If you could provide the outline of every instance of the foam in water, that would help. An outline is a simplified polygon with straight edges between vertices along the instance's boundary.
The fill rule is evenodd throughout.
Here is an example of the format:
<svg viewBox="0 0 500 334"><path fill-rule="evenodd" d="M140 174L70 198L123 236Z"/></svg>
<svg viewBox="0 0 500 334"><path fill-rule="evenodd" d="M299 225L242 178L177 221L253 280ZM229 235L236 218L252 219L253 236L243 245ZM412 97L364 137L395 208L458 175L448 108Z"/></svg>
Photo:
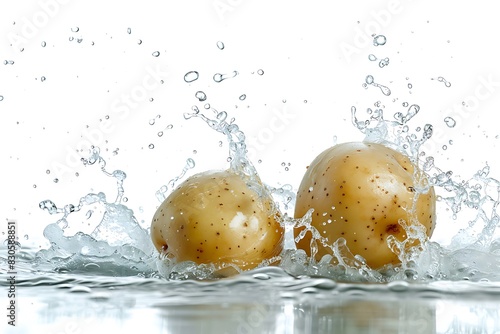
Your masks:
<svg viewBox="0 0 500 334"><path fill-rule="evenodd" d="M469 224L450 240L450 245L441 245L426 238L423 227L416 218L399 222L408 236L407 240L399 241L392 237L387 238L388 245L400 257L401 265L387 266L380 270L369 269L363 258L350 252L343 237L329 244L311 224L312 209L302 217L291 218L295 201L295 191L292 185L277 187L263 184L254 165L246 156L245 136L233 119L228 120L228 112L214 110L207 102L202 108L213 111L213 116L203 115L197 105L184 115L185 119L199 118L212 129L224 135L229 147L229 168L249 178L249 185L257 191L267 193L275 200L279 218L285 230L284 251L279 257L263 262L261 266L278 265L293 276L322 276L344 281L367 282L458 280L500 280L500 240L497 230L499 220L500 182L489 175L489 166L485 166L467 180L454 180L452 171L442 171L435 164L434 158L423 151L423 146L433 135L433 124L426 124L409 129L414 117L421 111L417 104L403 103L401 110L395 110L391 116L379 100L362 113L355 107L350 108L353 127L365 135L365 141L383 144L407 155L413 163L420 166L426 177L415 174L415 194L424 192L431 186L435 186L439 203L444 203L453 214L450 221L438 214L438 224L452 224L466 215L471 217ZM213 278L218 269L210 264L197 265L193 262L176 263L167 257L159 257L152 244L148 231L140 227L132 210L123 204L125 172L118 170L108 173L105 161L100 155L98 148L93 148L89 156L81 161L88 166L99 166L105 176L116 179L117 193L114 202L108 202L104 193L93 193L82 197L77 205L68 204L58 208L51 200L42 201L39 206L52 215L62 215L56 222L47 226L43 233L53 246L36 254L35 265L41 270L80 272L114 275L159 275L172 279L202 279ZM79 232L72 236L63 235L72 215L86 209L88 219L96 215L92 208L98 205L102 207L103 217L90 234ZM307 231L312 233L311 254L316 254L318 243L331 249L331 254L326 255L319 261L307 256L304 250L296 249L296 243ZM196 163L189 158L179 174L155 192L160 203L174 187ZM391 94L390 88L376 83L373 75L367 75L363 87L376 86L386 97ZM239 72L235 71L228 74L214 74L213 79L218 82L235 77ZM184 82L191 83L199 78L198 71L190 71L184 75ZM383 46L387 40L384 35L374 37L374 46ZM455 127L456 121L450 117L445 117L444 122L447 127ZM204 92L198 90L194 96L203 103L207 98ZM298 227L306 228L295 238L293 230ZM383 67L389 65L389 58L384 58L378 66ZM449 87L450 83L440 76L437 80ZM373 55L369 55L370 62L378 59ZM216 43L221 51L224 47L222 43ZM264 75L260 69L257 74ZM234 270L241 272L235 265Z"/></svg>

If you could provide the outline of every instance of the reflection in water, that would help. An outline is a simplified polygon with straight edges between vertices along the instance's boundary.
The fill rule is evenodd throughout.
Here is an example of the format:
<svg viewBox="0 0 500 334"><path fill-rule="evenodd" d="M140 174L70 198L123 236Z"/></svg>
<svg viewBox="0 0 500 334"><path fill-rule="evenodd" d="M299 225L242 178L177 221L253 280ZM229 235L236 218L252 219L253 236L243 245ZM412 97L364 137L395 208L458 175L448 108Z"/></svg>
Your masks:
<svg viewBox="0 0 500 334"><path fill-rule="evenodd" d="M292 278L278 269L273 270L263 269L254 274L244 274L237 278L209 282L185 281L166 281L162 279L126 278L110 278L63 275L45 278L33 276L20 282L18 302L20 306L17 333L27 332L35 323L40 333L85 333L123 330L147 333L366 333L494 333L500 326L500 310L497 302L500 291L500 285L496 283L450 282L440 282L436 284L410 284L405 282L392 284L364 284L338 283L322 278ZM266 272L267 279L262 279Z"/></svg>

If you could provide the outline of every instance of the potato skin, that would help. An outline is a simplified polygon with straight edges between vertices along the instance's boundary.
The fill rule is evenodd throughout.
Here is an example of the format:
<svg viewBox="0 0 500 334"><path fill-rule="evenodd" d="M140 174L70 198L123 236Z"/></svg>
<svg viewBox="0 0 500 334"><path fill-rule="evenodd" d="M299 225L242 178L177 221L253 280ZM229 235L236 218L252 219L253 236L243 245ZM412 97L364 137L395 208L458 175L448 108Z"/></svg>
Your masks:
<svg viewBox="0 0 500 334"><path fill-rule="evenodd" d="M263 261L280 254L282 247L283 228L276 219L271 197L261 196L246 185L245 179L229 170L224 171L210 171L194 175L185 181L167 197L157 210L152 220L151 231L152 241L160 253L168 253L175 257L177 261L193 261L199 264L213 263L217 266L229 263L237 265L244 270L254 268Z"/></svg>
<svg viewBox="0 0 500 334"><path fill-rule="evenodd" d="M405 231L398 222L400 218L409 222L411 217L417 218L419 222L425 226L427 237L431 236L435 226L435 191L431 186L428 192L418 195L413 216L407 211L411 209L415 194L414 187L414 166L408 157L379 143L351 142L337 145L327 149L317 156L308 168L298 190L295 211L295 218L301 218L310 208L314 208L312 224L319 232L331 244L341 237L345 238L352 253L362 255L370 267L376 270L387 264L399 264L399 259L389 248L386 241L387 235L394 235L398 241L402 241L407 238ZM310 255L311 233L308 232L304 238L298 242L297 247L303 249ZM331 250L318 243L318 260L325 254L331 254ZM299 235L300 229L296 229L295 236Z"/></svg>

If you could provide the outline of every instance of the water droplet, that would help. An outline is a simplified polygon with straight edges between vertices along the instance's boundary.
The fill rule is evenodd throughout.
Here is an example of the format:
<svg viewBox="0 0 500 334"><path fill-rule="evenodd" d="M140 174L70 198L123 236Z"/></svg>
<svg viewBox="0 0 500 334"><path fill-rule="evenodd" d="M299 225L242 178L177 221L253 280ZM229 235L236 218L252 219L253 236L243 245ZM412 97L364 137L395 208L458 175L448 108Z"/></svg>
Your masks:
<svg viewBox="0 0 500 334"><path fill-rule="evenodd" d="M46 79L47 78L43 76L40 78L41 82L44 82Z"/></svg>
<svg viewBox="0 0 500 334"><path fill-rule="evenodd" d="M191 169L195 167L195 162L192 158L188 158L186 161L186 164L187 168Z"/></svg>
<svg viewBox="0 0 500 334"><path fill-rule="evenodd" d="M257 162L260 164L261 162L262 164L262 160L260 158Z"/></svg>
<svg viewBox="0 0 500 334"><path fill-rule="evenodd" d="M202 91L198 91L195 93L195 97L201 102L206 100L207 98L206 94Z"/></svg>
<svg viewBox="0 0 500 334"><path fill-rule="evenodd" d="M155 123L155 119L150 119L149 122L150 125L154 125Z"/></svg>
<svg viewBox="0 0 500 334"><path fill-rule="evenodd" d="M368 59L371 61L376 61L377 59L377 57L375 55L371 54L368 56Z"/></svg>
<svg viewBox="0 0 500 334"><path fill-rule="evenodd" d="M138 39L137 44L140 45L142 44L142 40L140 39Z"/></svg>
<svg viewBox="0 0 500 334"><path fill-rule="evenodd" d="M363 87L367 88L368 85L371 85L377 87L381 90L384 95L388 96L391 94L391 90L387 87L385 86L374 82L374 77L371 75L367 75L365 79L365 83L363 83Z"/></svg>
<svg viewBox="0 0 500 334"><path fill-rule="evenodd" d="M75 27L71 28L71 31L74 32L79 32L79 27Z"/></svg>
<svg viewBox="0 0 500 334"><path fill-rule="evenodd" d="M443 82L446 87L451 87L451 83L447 81L444 77L440 76L437 79L433 78L430 79L433 80L437 80L439 82Z"/></svg>
<svg viewBox="0 0 500 334"><path fill-rule="evenodd" d="M122 201L124 202L128 202L128 197L123 197Z"/></svg>
<svg viewBox="0 0 500 334"><path fill-rule="evenodd" d="M407 85L409 89L413 89L411 88L413 87L411 83L407 83L409 84Z"/></svg>
<svg viewBox="0 0 500 334"><path fill-rule="evenodd" d="M221 50L223 50L225 46L223 42L222 41L218 41L217 43L217 47Z"/></svg>
<svg viewBox="0 0 500 334"><path fill-rule="evenodd" d="M46 46L46 42L44 41L42 41L41 44L42 47L45 47Z"/></svg>
<svg viewBox="0 0 500 334"><path fill-rule="evenodd" d="M130 34L131 34L131 28L129 28L131 27L127 28L127 33Z"/></svg>
<svg viewBox="0 0 500 334"><path fill-rule="evenodd" d="M377 46L385 45L386 43L386 37L383 35L378 35L374 37L373 42L374 45Z"/></svg>
<svg viewBox="0 0 500 334"><path fill-rule="evenodd" d="M24 237L25 240L28 240L29 238L28 234L25 234Z"/></svg>
<svg viewBox="0 0 500 334"><path fill-rule="evenodd" d="M238 75L238 72L236 71L234 71L228 74L225 74L217 73L213 76L213 80L218 83L222 82L224 80L231 78L233 78Z"/></svg>
<svg viewBox="0 0 500 334"><path fill-rule="evenodd" d="M158 137L162 137L163 135L163 131L160 131L157 133Z"/></svg>
<svg viewBox="0 0 500 334"><path fill-rule="evenodd" d="M409 103L408 105L408 102L403 102L402 105L404 107L408 107Z"/></svg>
<svg viewBox="0 0 500 334"><path fill-rule="evenodd" d="M443 145L442 148L443 150L447 150L447 145Z"/></svg>
<svg viewBox="0 0 500 334"><path fill-rule="evenodd" d="M239 96L239 100L243 101L244 100L246 99L246 94L243 94Z"/></svg>
<svg viewBox="0 0 500 334"><path fill-rule="evenodd" d="M258 75L263 75L264 73L265 72L261 69L260 68L257 72Z"/></svg>
<svg viewBox="0 0 500 334"><path fill-rule="evenodd" d="M51 171L48 169L46 170L46 174L50 174Z"/></svg>
<svg viewBox="0 0 500 334"><path fill-rule="evenodd" d="M451 128L455 127L456 123L456 121L451 117L445 117L444 121L449 128Z"/></svg>
<svg viewBox="0 0 500 334"><path fill-rule="evenodd" d="M148 147L150 149L154 149L154 144L149 144Z"/></svg>
<svg viewBox="0 0 500 334"><path fill-rule="evenodd" d="M54 178L53 182L56 183L60 182L59 181L59 179L58 178Z"/></svg>
<svg viewBox="0 0 500 334"><path fill-rule="evenodd" d="M38 186L35 184L34 183L33 188L36 188Z"/></svg>
<svg viewBox="0 0 500 334"><path fill-rule="evenodd" d="M173 126L174 125L171 124L167 125L166 129L170 129L169 130L173 128Z"/></svg>
<svg viewBox="0 0 500 334"><path fill-rule="evenodd" d="M4 99L4 98L1 94L0 96L0 101L3 101Z"/></svg>
<svg viewBox="0 0 500 334"><path fill-rule="evenodd" d="M184 79L185 82L190 83L197 80L199 77L199 73L196 71L190 71L185 74Z"/></svg>
<svg viewBox="0 0 500 334"><path fill-rule="evenodd" d="M152 56L157 57L159 57L160 53L159 51L154 51L152 54Z"/></svg>
<svg viewBox="0 0 500 334"><path fill-rule="evenodd" d="M380 60L379 65L380 68L382 68L388 65L389 65L389 58L386 57L386 58Z"/></svg>

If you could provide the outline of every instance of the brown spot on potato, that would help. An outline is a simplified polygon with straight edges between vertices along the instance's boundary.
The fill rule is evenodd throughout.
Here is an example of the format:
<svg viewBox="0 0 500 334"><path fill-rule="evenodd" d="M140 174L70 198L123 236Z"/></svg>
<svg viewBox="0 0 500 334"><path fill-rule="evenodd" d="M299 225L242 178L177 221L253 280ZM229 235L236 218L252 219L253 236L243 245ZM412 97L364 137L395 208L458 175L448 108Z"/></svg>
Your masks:
<svg viewBox="0 0 500 334"><path fill-rule="evenodd" d="M399 224L388 224L386 228L386 232L389 234L395 234L400 232L400 228Z"/></svg>

